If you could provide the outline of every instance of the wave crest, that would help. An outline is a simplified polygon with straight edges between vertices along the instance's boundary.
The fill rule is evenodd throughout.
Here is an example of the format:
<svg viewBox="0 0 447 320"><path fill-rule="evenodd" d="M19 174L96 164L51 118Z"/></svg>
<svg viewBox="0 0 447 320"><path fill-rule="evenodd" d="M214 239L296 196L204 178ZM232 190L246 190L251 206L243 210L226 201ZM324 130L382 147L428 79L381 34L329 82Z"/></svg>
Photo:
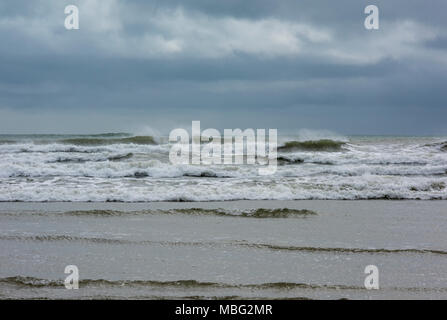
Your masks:
<svg viewBox="0 0 447 320"><path fill-rule="evenodd" d="M215 282L210 282L194 280L177 280L167 281L145 280L117 280L95 279L81 279L79 282L80 286L88 287L103 286L116 286L121 287L125 286L136 287L163 287L186 288L203 288L207 287L214 288L242 288L263 290L264 289L282 289L284 290L297 288L306 289L360 289L360 287L341 285L326 285L299 283L287 282L277 282L253 284L235 284ZM0 278L0 283L28 287L64 287L64 280L55 280L43 279L26 276L11 276L13 277Z"/></svg>
<svg viewBox="0 0 447 320"><path fill-rule="evenodd" d="M121 144L134 144L153 145L157 144L155 140L152 136L133 136L135 137L117 138L108 138L104 139L96 138L82 138L64 139L60 141L61 143L85 146L96 146L100 145Z"/></svg>
<svg viewBox="0 0 447 320"><path fill-rule="evenodd" d="M322 139L324 140L300 141L289 141L284 144L284 146L280 146L277 150L281 152L287 152L296 150L303 151L341 151L344 144L345 146L345 142L331 140L329 139Z"/></svg>

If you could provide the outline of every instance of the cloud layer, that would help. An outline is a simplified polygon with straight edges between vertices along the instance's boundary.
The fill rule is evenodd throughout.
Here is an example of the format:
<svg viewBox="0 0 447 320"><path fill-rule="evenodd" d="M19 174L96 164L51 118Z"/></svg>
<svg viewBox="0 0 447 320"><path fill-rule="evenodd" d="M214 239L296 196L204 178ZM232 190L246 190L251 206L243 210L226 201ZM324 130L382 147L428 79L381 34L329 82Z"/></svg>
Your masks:
<svg viewBox="0 0 447 320"><path fill-rule="evenodd" d="M364 7L370 3L342 1L300 2L285 0L273 3L269 1L152 1L86 0L72 1L80 10L80 30L66 31L63 26L65 2L40 0L2 3L0 7L0 132L45 131L93 131L126 129L121 121L124 113L128 126L153 125L172 126L198 119L217 127L276 127L295 131L305 126L353 133L404 134L446 134L447 130L439 119L447 115L447 99L443 87L447 79L447 45L446 24L441 13L447 6L443 1L433 1L431 6L412 1L377 2L381 14L379 31L368 31L363 28ZM103 123L64 120L76 115L76 119L103 117Z"/></svg>

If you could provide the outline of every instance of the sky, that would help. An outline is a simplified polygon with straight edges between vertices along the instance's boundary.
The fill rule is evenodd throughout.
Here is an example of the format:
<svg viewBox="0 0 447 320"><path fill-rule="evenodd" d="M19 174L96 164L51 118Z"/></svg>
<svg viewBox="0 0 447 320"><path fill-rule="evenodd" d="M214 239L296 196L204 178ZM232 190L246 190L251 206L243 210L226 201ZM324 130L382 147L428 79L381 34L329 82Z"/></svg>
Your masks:
<svg viewBox="0 0 447 320"><path fill-rule="evenodd" d="M120 0L17 0L0 2L0 134L17 133L76 133L131 132L137 134L169 133L173 128L190 128L192 120L200 120L203 128L276 128L280 133L292 133L301 130L327 130L341 134L408 135L447 135L447 2L443 0L299 0L187 0L128 1ZM364 8L371 3L379 8L379 30L366 30ZM64 7L71 4L79 8L79 30L66 30Z"/></svg>

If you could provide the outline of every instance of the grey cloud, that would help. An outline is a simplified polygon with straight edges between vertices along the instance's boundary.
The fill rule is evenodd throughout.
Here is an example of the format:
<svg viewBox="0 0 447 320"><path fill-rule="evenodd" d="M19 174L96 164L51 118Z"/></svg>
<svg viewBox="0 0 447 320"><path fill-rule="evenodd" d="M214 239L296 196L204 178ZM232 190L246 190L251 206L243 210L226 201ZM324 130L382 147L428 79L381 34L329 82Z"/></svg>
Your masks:
<svg viewBox="0 0 447 320"><path fill-rule="evenodd" d="M71 131L124 130L123 122L133 126L157 123L166 126L202 119L214 127L278 127L287 130L311 127L348 133L433 134L446 133L442 119L447 115L447 97L444 87L447 79L446 22L444 16L446 5L444 1L374 1L381 11L381 29L374 33L363 28L363 9L370 1L234 1L93 1L71 1L81 7L81 30L67 31L63 29L63 2L38 0L0 3L0 132L32 130L60 131L65 128ZM82 122L82 117L96 120ZM103 123L97 123L103 114Z"/></svg>

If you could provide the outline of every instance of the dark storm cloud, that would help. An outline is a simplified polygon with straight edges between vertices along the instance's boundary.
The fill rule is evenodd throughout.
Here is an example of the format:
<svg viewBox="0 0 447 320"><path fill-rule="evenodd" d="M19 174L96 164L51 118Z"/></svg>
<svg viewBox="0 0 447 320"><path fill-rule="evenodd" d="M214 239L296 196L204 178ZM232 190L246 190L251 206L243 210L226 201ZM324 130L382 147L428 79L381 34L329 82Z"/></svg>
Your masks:
<svg viewBox="0 0 447 320"><path fill-rule="evenodd" d="M184 123L199 119L214 127L275 127L291 130L303 128L329 129L345 133L408 134L447 134L443 120L447 117L447 97L444 87L447 82L446 23L444 17L447 6L444 1L234 1L195 0L191 1L70 1L80 7L80 30L66 31L63 27L63 9L66 4L59 1L17 1L0 4L0 131L59 130L82 131L115 130L122 119L134 124L158 125ZM374 3L380 8L381 30L367 31L363 28L364 6ZM99 127L88 120L73 123L74 115L87 118L92 114L105 114Z"/></svg>

